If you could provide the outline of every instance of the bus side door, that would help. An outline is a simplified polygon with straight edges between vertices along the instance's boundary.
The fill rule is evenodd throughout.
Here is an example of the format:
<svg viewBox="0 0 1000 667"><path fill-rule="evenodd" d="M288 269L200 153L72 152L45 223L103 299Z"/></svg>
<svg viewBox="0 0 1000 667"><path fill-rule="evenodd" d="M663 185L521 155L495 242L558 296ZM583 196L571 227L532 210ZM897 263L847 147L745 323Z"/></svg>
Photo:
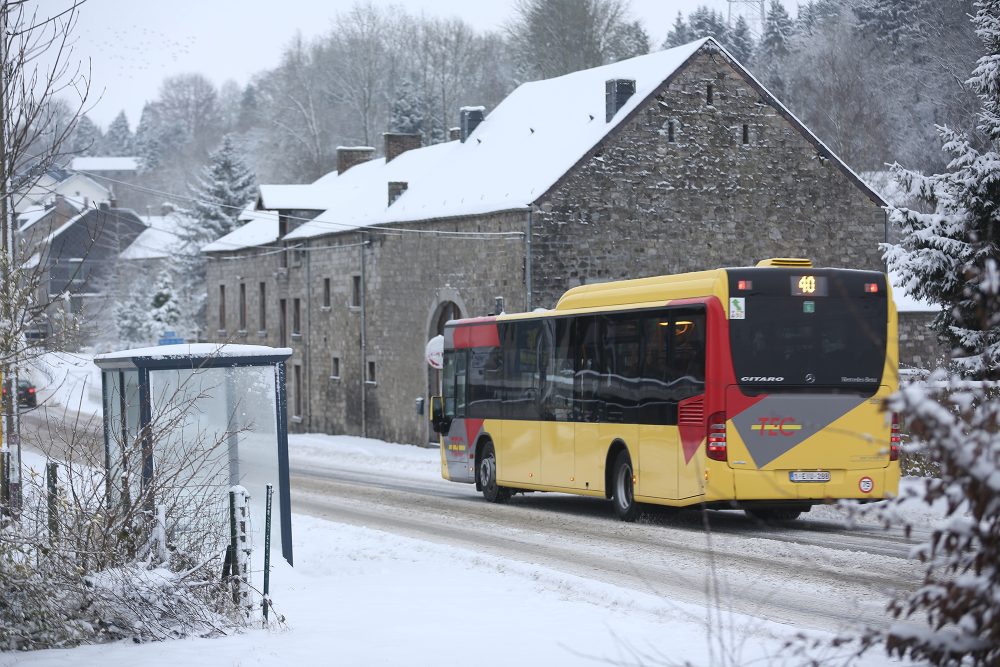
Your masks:
<svg viewBox="0 0 1000 667"><path fill-rule="evenodd" d="M501 345L504 350L504 376L503 427L501 445L498 449L498 481L513 484L541 484L540 402L542 369L540 365L542 348L544 343L543 324L538 321L512 321L500 324Z"/></svg>

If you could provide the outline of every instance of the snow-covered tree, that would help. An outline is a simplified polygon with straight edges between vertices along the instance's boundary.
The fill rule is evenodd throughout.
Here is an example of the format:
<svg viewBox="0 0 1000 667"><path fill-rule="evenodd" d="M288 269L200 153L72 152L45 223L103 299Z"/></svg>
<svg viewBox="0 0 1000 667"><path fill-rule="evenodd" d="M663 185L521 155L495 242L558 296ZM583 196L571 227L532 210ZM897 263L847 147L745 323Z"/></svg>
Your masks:
<svg viewBox="0 0 1000 667"><path fill-rule="evenodd" d="M766 15L764 29L760 45L760 49L765 58L771 59L783 57L788 54L790 40L794 32L794 23L781 0L771 0Z"/></svg>
<svg viewBox="0 0 1000 667"><path fill-rule="evenodd" d="M395 97L390 108L389 130L393 132L408 133L419 133L425 136L424 103L417 93L411 81L406 78L397 88Z"/></svg>
<svg viewBox="0 0 1000 667"><path fill-rule="evenodd" d="M692 39L688 26L681 12L678 12L674 22L662 45L663 50L689 43Z"/></svg>
<svg viewBox="0 0 1000 667"><path fill-rule="evenodd" d="M747 64L753 55L754 45L754 41L748 24L744 16L740 15L737 20L735 26L729 32L724 45L740 62Z"/></svg>
<svg viewBox="0 0 1000 667"><path fill-rule="evenodd" d="M87 156L100 154L102 147L103 137L100 129L88 116L84 115L77 120L70 144L70 152L79 156Z"/></svg>
<svg viewBox="0 0 1000 667"><path fill-rule="evenodd" d="M688 16L688 22L689 32L693 40L711 36L722 42L726 40L728 33L728 28L724 16L719 12L704 6L700 6Z"/></svg>
<svg viewBox="0 0 1000 667"><path fill-rule="evenodd" d="M146 103L143 108L134 138L134 151L140 157L143 170L147 171L155 169L160 165L162 148L161 143L161 128L162 120L157 106L153 103Z"/></svg>
<svg viewBox="0 0 1000 667"><path fill-rule="evenodd" d="M916 553L926 567L923 586L894 600L888 609L897 619L886 629L870 630L862 639L863 649L883 643L890 654L936 665L1000 665L1000 490L1000 389L938 370L927 384L910 385L889 399L887 408L903 415L913 440L908 450L921 454L940 469L939 478L927 478L910 495L929 504L941 502L947 515ZM977 123L987 145L975 149L967 138L940 127L946 151L953 156L946 173L924 177L895 167L901 180L914 182L933 209L930 213L891 207L891 216L907 233L901 244L887 247L887 262L903 276L910 293L939 301L944 307L934 324L954 346L953 362L974 378L1000 380L1000 154L997 150L1000 139L1000 0L980 0L974 22L986 51L968 82L982 101Z"/></svg>
<svg viewBox="0 0 1000 667"><path fill-rule="evenodd" d="M125 347L140 347L152 344L154 337L154 323L151 317L149 289L145 281L140 279L134 281L130 286L127 294L115 303L112 314L119 343Z"/></svg>
<svg viewBox="0 0 1000 667"><path fill-rule="evenodd" d="M645 51L634 52L625 50L615 40L631 21L628 16L628 7L625 0L519 0L515 4L514 17L507 27L510 45L523 78L527 80L552 77L638 55L648 50L648 37Z"/></svg>
<svg viewBox="0 0 1000 667"><path fill-rule="evenodd" d="M151 302L150 319L155 323L156 329L154 333L161 334L166 330L175 329L182 316L181 307L174 286L174 280L170 270L164 269L158 274Z"/></svg>
<svg viewBox="0 0 1000 667"><path fill-rule="evenodd" d="M230 232L238 226L238 216L256 194L256 182L254 174L247 165L241 151L231 135L226 135L218 149L209 155L209 162L203 169L196 187L192 188L192 195L195 201L190 213L194 223L186 231L187 235L204 242L212 241Z"/></svg>
<svg viewBox="0 0 1000 667"><path fill-rule="evenodd" d="M926 176L894 164L893 171L905 186L918 193L932 209L928 212L903 208L890 208L890 220L902 228L904 235L899 245L887 247L885 257L890 268L899 274L909 292L943 306L932 324L941 339L951 346L953 363L966 375L979 379L1000 380L1000 298L996 295L1000 284L1000 151L1000 24L996 2L981 2L976 17L977 31L988 52L979 62L967 84L976 90L982 103L978 126L988 145L977 149L968 137L944 127L938 127L946 152L952 156L948 172Z"/></svg>
<svg viewBox="0 0 1000 667"><path fill-rule="evenodd" d="M103 149L103 154L110 156L132 156L134 151L133 137L124 111L121 111L112 122L109 126L104 138Z"/></svg>

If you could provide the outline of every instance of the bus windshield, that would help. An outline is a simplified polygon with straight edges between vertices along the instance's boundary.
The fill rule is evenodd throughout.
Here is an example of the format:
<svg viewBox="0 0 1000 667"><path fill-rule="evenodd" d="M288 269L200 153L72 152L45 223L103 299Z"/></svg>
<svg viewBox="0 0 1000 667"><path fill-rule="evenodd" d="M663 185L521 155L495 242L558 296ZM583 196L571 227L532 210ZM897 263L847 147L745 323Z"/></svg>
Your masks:
<svg viewBox="0 0 1000 667"><path fill-rule="evenodd" d="M833 289L822 295L793 295L785 288L785 294L773 294L763 290L744 296L742 318L730 318L730 337L733 365L739 385L772 390L779 387L808 389L821 387L868 394L874 393L881 383L886 351L886 331L887 303L883 281L880 295L863 294L864 283L858 284L856 297Z"/></svg>

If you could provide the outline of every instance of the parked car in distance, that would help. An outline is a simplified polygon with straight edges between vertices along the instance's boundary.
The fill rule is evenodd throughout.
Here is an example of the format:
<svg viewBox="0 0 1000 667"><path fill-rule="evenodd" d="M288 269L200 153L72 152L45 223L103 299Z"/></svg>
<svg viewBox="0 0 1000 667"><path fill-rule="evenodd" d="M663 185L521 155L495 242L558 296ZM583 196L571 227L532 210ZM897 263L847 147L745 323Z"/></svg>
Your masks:
<svg viewBox="0 0 1000 667"><path fill-rule="evenodd" d="M26 407L37 407L37 396L36 387L29 381L25 379L21 379L18 383L18 388L17 392L18 400L18 405ZM3 389L3 397L6 401L6 386Z"/></svg>

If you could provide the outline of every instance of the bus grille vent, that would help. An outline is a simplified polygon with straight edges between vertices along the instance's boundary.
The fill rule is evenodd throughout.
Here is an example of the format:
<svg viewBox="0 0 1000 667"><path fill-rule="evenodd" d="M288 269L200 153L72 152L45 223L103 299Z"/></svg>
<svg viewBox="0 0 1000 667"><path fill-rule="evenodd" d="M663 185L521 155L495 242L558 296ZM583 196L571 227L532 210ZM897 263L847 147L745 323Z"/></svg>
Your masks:
<svg viewBox="0 0 1000 667"><path fill-rule="evenodd" d="M678 418L679 424L688 425L700 425L704 423L704 398L699 398L679 406L679 411Z"/></svg>

